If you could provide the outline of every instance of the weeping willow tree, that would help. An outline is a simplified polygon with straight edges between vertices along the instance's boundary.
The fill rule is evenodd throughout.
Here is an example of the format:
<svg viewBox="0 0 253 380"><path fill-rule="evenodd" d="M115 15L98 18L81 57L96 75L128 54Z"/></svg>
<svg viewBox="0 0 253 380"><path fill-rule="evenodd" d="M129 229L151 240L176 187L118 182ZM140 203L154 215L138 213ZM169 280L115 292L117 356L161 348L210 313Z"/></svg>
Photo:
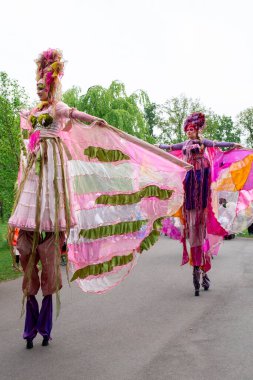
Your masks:
<svg viewBox="0 0 253 380"><path fill-rule="evenodd" d="M146 110L150 107L151 103L147 94L143 91L139 90L128 96L125 89L125 85L118 81L113 81L108 89L98 85L90 87L85 95L80 95L80 89L77 87L73 87L63 94L63 101L69 105L74 106L80 110L104 119L110 124L126 132L149 142L153 143L155 140L152 134L152 129L149 124L149 120L146 116Z"/></svg>
<svg viewBox="0 0 253 380"><path fill-rule="evenodd" d="M16 181L19 165L20 153L20 149L22 145L22 138L19 123L19 113L20 109L24 108L27 101L27 97L23 88L21 88L15 80L11 80L6 73L0 71L0 217L5 220L9 217L13 203L14 189L14 185Z"/></svg>
<svg viewBox="0 0 253 380"><path fill-rule="evenodd" d="M73 87L69 89L65 92L63 93L62 98L63 102L64 102L69 105L69 107L79 108L80 97L81 93L81 88L76 86L73 86Z"/></svg>

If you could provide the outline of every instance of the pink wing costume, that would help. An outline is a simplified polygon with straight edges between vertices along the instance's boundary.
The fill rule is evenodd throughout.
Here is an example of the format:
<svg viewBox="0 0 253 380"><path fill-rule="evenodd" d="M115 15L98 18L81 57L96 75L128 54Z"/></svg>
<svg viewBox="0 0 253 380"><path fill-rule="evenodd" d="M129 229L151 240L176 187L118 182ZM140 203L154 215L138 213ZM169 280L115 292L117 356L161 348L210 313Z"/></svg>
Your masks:
<svg viewBox="0 0 253 380"><path fill-rule="evenodd" d="M253 222L252 196L253 186L252 180L253 176L252 162L253 158L252 151L242 149L223 152L218 148L224 147L233 148L235 144L230 142L219 142L203 139L201 140L188 140L182 143L170 145L161 144L160 148L168 150L177 157L185 160L194 167L186 175L184 182L185 197L181 215L179 214L164 220L162 232L175 239L180 240L183 244L183 250L182 265L190 261L194 268L193 273L193 281L195 289L195 295L199 295L200 281L200 267L203 272L203 280L202 285L206 291L209 287L209 279L206 273L211 267L211 256L217 254L221 242L226 234L242 232ZM187 117L184 127L185 131L189 127L197 130L203 127L205 119L204 115L200 113L195 113ZM190 256L188 253L186 239L190 246Z"/></svg>
<svg viewBox="0 0 253 380"><path fill-rule="evenodd" d="M192 182L187 180L191 175L192 171L188 171L184 182L186 198L184 204L183 213L185 218L184 222L177 217L168 218L163 220L163 227L162 232L174 239L180 240L183 244L183 250L182 265L186 264L189 260L185 237L189 239L191 249L190 258L190 263L194 266L200 266L205 272L211 269L211 255L217 255L221 243L225 235L244 231L253 221L253 169L252 165L253 157L253 151L248 149L232 150L224 152L219 149L221 147L233 147L234 143L226 142L214 142L203 138L202 143L205 147L204 154L205 160L203 163L201 173L204 174L205 168L209 168L208 181L202 177L201 191L204 192L207 201L202 212L202 219L199 217L197 228L189 229L191 221L196 227L196 220L191 215L189 203L194 191L194 186ZM188 145L189 141L171 146L172 154L179 158L186 159L183 154L184 147ZM167 149L168 145L162 144L160 148ZM196 169L193 160L187 161L192 164ZM193 151L192 156L197 155ZM192 141L189 144L194 145ZM207 190L204 189L206 184Z"/></svg>
<svg viewBox="0 0 253 380"><path fill-rule="evenodd" d="M158 238L161 218L172 215L181 207L183 200L183 181L187 170L190 166L150 145L111 127L103 127L96 125L89 126L74 120L80 113L61 102L33 114L37 123L29 145L32 152L28 158L28 163L19 187L19 192L13 214L8 223L25 231L52 232L69 232L68 245L68 256L73 277L85 292L103 293L122 281L134 266L140 252L150 247ZM22 127L31 129L29 118L24 113L21 122ZM48 126L42 125L47 113L54 120ZM86 121L95 120L91 115L85 115Z"/></svg>
<svg viewBox="0 0 253 380"><path fill-rule="evenodd" d="M28 147L27 165L19 176L19 187L14 204L13 213L9 221L10 226L20 228L17 244L24 273L23 292L27 298L25 327L23 336L27 341L27 348L32 348L34 338L38 331L43 337L43 345L48 345L52 327L52 294L56 293L59 308L59 291L62 285L59 265L61 248L66 238L68 238L68 257L73 277L84 292L103 293L120 283L129 273L134 266L140 253L153 245L158 238L162 218L172 215L180 208L183 202L183 181L189 165L145 143L110 126L86 125L75 119L90 123L94 122L97 118L70 108L60 101L60 79L65 69L62 54L58 49L49 49L41 54L36 61L37 67L37 92L41 101L37 108L21 115L21 127L31 131ZM40 287L44 296L40 312L36 296ZM42 271L39 279L37 264L40 259Z"/></svg>

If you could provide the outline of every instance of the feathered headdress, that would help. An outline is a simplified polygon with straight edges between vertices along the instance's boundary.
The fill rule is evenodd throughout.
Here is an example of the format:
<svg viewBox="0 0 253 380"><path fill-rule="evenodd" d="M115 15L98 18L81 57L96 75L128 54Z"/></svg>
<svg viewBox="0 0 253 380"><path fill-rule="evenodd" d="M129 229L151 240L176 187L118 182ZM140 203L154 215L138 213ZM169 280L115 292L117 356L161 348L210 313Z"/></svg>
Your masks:
<svg viewBox="0 0 253 380"><path fill-rule="evenodd" d="M188 116L185 121L183 127L185 132L189 127L193 127L196 130L203 129L205 125L205 116L203 113L199 112L195 112Z"/></svg>
<svg viewBox="0 0 253 380"><path fill-rule="evenodd" d="M48 49L40 54L38 58L35 61L37 65L36 78L37 81L43 79L43 80L48 91L50 100L52 100L56 98L60 98L61 94L61 85L60 80L64 73L64 63L62 53L59 49Z"/></svg>

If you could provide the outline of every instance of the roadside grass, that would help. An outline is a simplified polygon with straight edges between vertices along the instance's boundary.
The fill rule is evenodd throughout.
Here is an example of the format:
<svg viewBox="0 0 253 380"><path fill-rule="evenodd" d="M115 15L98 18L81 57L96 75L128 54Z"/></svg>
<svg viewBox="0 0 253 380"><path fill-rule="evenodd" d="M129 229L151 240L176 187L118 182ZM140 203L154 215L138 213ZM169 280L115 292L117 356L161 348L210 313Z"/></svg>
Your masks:
<svg viewBox="0 0 253 380"><path fill-rule="evenodd" d="M236 235L238 237L249 238L253 238L253 235L248 233L248 230L246 230Z"/></svg>
<svg viewBox="0 0 253 380"><path fill-rule="evenodd" d="M0 221L0 282L3 281L15 279L23 275L22 274L22 273L16 270L12 267L12 257L10 252L10 248L8 245L6 235L7 237L7 223L1 223Z"/></svg>

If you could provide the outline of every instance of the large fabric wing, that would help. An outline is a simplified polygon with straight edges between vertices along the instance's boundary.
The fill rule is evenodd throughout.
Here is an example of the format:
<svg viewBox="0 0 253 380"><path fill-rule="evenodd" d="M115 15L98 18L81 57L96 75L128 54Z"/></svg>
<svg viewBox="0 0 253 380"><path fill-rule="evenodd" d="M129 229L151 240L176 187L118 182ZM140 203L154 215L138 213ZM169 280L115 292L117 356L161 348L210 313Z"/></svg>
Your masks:
<svg viewBox="0 0 253 380"><path fill-rule="evenodd" d="M112 127L103 127L96 125L88 126L73 120L67 132L61 132L61 138L66 147L69 156L68 165L69 181L72 186L77 223L76 227L71 229L68 241L68 256L71 270L73 274L72 280L76 280L83 291L88 292L102 293L110 289L122 281L128 274L134 266L140 253L152 246L159 237L162 218L174 215L182 205L184 197L183 183L186 172L190 167L187 163L173 157L153 146Z"/></svg>
<svg viewBox="0 0 253 380"><path fill-rule="evenodd" d="M209 160L211 165L211 177L212 181L211 188L211 195L208 204L207 231L207 244L209 253L213 255L217 254L221 243L225 235L244 231L247 227L253 223L253 168L252 164L253 158L253 150L247 149L234 149L224 152L215 147L207 147L205 153ZM178 217L163 219L163 225L162 232L166 235L174 239L183 240L183 228ZM182 150L172 152L177 158L183 159Z"/></svg>
<svg viewBox="0 0 253 380"><path fill-rule="evenodd" d="M228 234L233 233L238 233L244 231L249 225L253 223L253 168L252 164L253 158L253 150L245 149L238 149L220 153L220 154L215 157L214 164L214 175L211 188L212 190L212 202L211 204L214 215L221 228L225 230Z"/></svg>

